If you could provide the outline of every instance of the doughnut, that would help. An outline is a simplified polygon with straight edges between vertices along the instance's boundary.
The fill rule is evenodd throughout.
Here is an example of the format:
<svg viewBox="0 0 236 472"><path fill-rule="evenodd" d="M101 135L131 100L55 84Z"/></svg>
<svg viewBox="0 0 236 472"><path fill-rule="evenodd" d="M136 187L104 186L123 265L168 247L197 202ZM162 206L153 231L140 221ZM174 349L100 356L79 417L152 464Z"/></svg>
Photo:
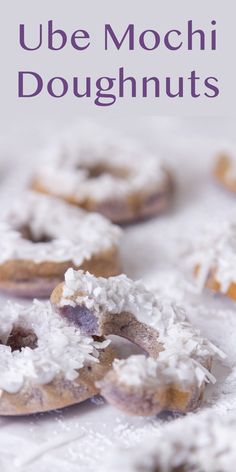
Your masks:
<svg viewBox="0 0 236 472"><path fill-rule="evenodd" d="M127 472L217 472L231 472L234 470L236 458L235 444L236 438L236 419L234 415L229 413L227 417L217 417L215 413L209 413L202 415L191 415L168 424L162 430L157 436L149 434L143 439L141 444L136 444L136 446L126 448L119 446L115 446L108 452L98 468L98 472L102 472L106 470L110 472L119 472L123 470Z"/></svg>
<svg viewBox="0 0 236 472"><path fill-rule="evenodd" d="M77 134L76 142L69 138L48 150L45 157L46 164L41 166L33 179L32 186L34 190L59 197L74 205L79 206L88 211L100 213L115 223L123 224L157 215L169 207L173 197L173 179L170 172L164 167L157 156L150 155L137 147L137 144L106 133L100 128L82 129Z"/></svg>
<svg viewBox="0 0 236 472"><path fill-rule="evenodd" d="M70 323L79 327L85 335L107 336L112 334L126 338L141 347L148 355L133 355L125 360L115 359L111 370L97 383L104 398L110 403L131 415L150 416L164 411L185 412L196 409L201 403L206 382L216 381L210 372L214 354L223 355L210 342L200 336L199 331L195 329L188 323L184 309L177 306L172 302L158 297L144 287L142 283L138 281L134 282L123 275L107 278L98 278L88 273L69 269L65 275L65 282L56 287L51 296L51 302L56 311Z"/></svg>
<svg viewBox="0 0 236 472"><path fill-rule="evenodd" d="M36 299L29 307L23 307L14 303L8 302L0 311L0 415L24 415L57 409L81 402L95 395L98 391L95 382L105 375L106 371L111 367L111 363L114 358L114 353L107 340L84 335L79 328L71 326L52 309L50 302L40 302Z"/></svg>
<svg viewBox="0 0 236 472"><path fill-rule="evenodd" d="M48 297L55 286L63 279L64 273L68 267L82 268L97 275L106 276L114 275L119 273L118 242L122 231L113 225L101 215L95 214L89 214L83 210L67 204L55 198L31 192L26 192L19 197L17 202L7 209L0 225L0 289L13 295L28 297Z"/></svg>
<svg viewBox="0 0 236 472"><path fill-rule="evenodd" d="M188 263L195 276L200 290L204 288L210 289L213 292L223 294L236 301L236 223L229 221L227 222L221 222L217 227L213 226L210 230L206 229L203 236L197 239L193 246L192 253L188 258Z"/></svg>
<svg viewBox="0 0 236 472"><path fill-rule="evenodd" d="M236 192L236 161L230 153L228 154L222 154L217 158L214 169L214 175L218 182L231 192Z"/></svg>

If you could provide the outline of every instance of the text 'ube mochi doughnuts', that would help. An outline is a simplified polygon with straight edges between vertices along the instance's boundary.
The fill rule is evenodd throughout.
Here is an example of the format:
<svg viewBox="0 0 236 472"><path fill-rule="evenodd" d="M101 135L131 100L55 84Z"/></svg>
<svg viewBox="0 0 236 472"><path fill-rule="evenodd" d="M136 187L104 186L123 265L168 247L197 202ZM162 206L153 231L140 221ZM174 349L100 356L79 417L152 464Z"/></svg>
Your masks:
<svg viewBox="0 0 236 472"><path fill-rule="evenodd" d="M227 189L232 192L236 192L236 155L230 151L227 151L229 152L220 155L217 159L214 168L213 172L215 177L221 185L222 185Z"/></svg>
<svg viewBox="0 0 236 472"><path fill-rule="evenodd" d="M137 144L107 132L102 128L82 126L73 136L68 137L54 147L48 149L45 158L45 165L42 165L34 179L32 186L34 190L56 196L90 211L101 213L115 223L125 223L159 214L169 206L172 200L173 188L173 180L169 171L164 168L158 157L154 156L139 148Z"/></svg>
<svg viewBox="0 0 236 472"><path fill-rule="evenodd" d="M163 410L182 412L193 410L200 405L203 395L206 382L215 380L210 371L213 357L216 353L221 354L210 342L200 336L199 331L193 328L188 322L183 308L165 300L157 297L146 289L140 282L135 282L122 275L107 279L94 277L90 274L69 269L65 275L65 283L58 286L52 294L51 299L52 304L60 314L73 324L80 327L83 333L93 335L104 336L112 334L124 337L143 348L149 356L140 355L132 356L125 360L115 360L112 368L98 384L102 394L108 401L129 414L145 416L153 415Z"/></svg>
<svg viewBox="0 0 236 472"><path fill-rule="evenodd" d="M97 275L108 276L120 273L118 250L118 244L121 232L119 228L113 225L101 215L88 213L83 210L69 205L57 199L31 192L21 195L18 199L6 213L3 224L0 224L0 289L19 296L34 297L47 297L58 283L63 280L64 274L68 267L83 268Z"/></svg>
<svg viewBox="0 0 236 472"><path fill-rule="evenodd" d="M9 303L0 310L0 415L20 415L52 410L81 402L95 395L98 391L95 385L95 381L103 377L107 370L110 369L114 354L112 349L108 347L109 341L88 336L82 334L79 328L71 326L63 319L56 314L49 302L43 303L35 300L30 307L22 307L16 304Z"/></svg>
<svg viewBox="0 0 236 472"><path fill-rule="evenodd" d="M168 424L163 429L156 437L152 434L145 437L140 444L138 443L135 447L125 448L118 447L111 449L98 468L98 472L102 472L106 470L110 472L119 472L123 470L127 472L219 472L231 472L235 470L236 452L235 446L236 438L236 417L228 412L228 416L222 418L211 412L203 415L191 415Z"/></svg>
<svg viewBox="0 0 236 472"><path fill-rule="evenodd" d="M236 301L236 224L231 221L228 222L221 222L217 225L214 225L210 228L206 228L202 236L200 236L193 242L191 242L191 253L187 258L187 263L195 275L200 289L207 288L215 292L218 292L226 295Z"/></svg>

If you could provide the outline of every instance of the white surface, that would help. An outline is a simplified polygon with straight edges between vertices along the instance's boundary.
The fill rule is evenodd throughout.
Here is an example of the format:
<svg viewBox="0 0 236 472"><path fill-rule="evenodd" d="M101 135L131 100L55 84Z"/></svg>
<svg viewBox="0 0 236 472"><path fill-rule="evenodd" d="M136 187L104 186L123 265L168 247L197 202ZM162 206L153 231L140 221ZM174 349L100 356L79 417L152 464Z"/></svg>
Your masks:
<svg viewBox="0 0 236 472"><path fill-rule="evenodd" d="M178 180L178 190L174 207L168 214L153 220L127 227L123 237L121 251L124 270L130 277L143 279L151 287L161 287L167 294L187 303L197 305L202 304L209 309L216 308L218 312L208 314L206 309L196 317L196 310L191 310L191 316L194 323L229 356L223 365L214 365L214 372L218 380L217 384L208 388L207 395L201 411L213 408L216 414L226 414L228 410L236 410L236 350L235 346L236 324L235 304L221 297L214 297L210 294L201 295L192 292L191 279L189 275L189 289L186 293L183 273L184 265L181 255L186 237L203 230L204 222L214 219L220 222L228 216L236 213L236 198L218 187L211 177L212 160L216 150L221 148L222 140L230 138L235 124L218 120L173 120L152 118L148 120L140 120L132 125L124 121L123 126L146 143L149 148L161 150L166 159L171 163ZM129 418L101 401L92 401L58 412L24 418L0 419L0 469L4 472L15 470L27 472L75 472L94 472L108 450L116 442L126 445L139 443L148 431L157 434L158 429L164 427L166 417L146 419L140 418ZM2 173L1 205L9 202L34 165L38 147L45 142L55 129L45 124L35 132L31 126L31 134L21 126L18 130L6 131L0 144L0 165ZM116 124L122 128L121 120Z"/></svg>

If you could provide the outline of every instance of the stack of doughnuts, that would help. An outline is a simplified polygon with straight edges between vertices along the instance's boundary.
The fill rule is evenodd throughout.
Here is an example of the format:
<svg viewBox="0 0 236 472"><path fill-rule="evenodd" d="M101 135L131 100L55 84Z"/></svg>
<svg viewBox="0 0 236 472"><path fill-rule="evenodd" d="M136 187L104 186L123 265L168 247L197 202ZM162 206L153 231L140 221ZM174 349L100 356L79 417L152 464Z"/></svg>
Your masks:
<svg viewBox="0 0 236 472"><path fill-rule="evenodd" d="M115 223L126 223L157 215L170 206L173 192L173 179L169 170L165 168L158 157L143 150L135 143L113 135L95 127L83 128L76 133L76 139L66 138L60 143L48 149L45 156L46 165L41 165L33 180L32 186L34 190L61 198L88 211L101 213Z"/></svg>

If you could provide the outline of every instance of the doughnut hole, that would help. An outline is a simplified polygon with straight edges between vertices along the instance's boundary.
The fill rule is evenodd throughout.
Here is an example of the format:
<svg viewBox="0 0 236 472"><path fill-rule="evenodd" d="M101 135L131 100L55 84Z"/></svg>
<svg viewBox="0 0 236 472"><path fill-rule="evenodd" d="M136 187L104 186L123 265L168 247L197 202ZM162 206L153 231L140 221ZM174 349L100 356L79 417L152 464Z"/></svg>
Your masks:
<svg viewBox="0 0 236 472"><path fill-rule="evenodd" d="M102 162L92 166L80 166L79 169L81 169L85 170L88 174L88 178L91 179L97 178L105 174L118 178L126 180L128 178L130 174L129 170L127 168L123 167L110 166Z"/></svg>
<svg viewBox="0 0 236 472"><path fill-rule="evenodd" d="M52 238L48 235L45 233L41 233L41 234L36 236L36 235L32 230L30 226L31 225L25 225L17 229L23 238L36 244L39 243L44 243L51 242L52 240Z"/></svg>
<svg viewBox="0 0 236 472"><path fill-rule="evenodd" d="M143 348L137 345L136 345L131 341L125 338L115 335L109 335L108 337L111 341L116 351L118 360L119 359L127 359L129 356L134 355L147 355L147 354Z"/></svg>
<svg viewBox="0 0 236 472"><path fill-rule="evenodd" d="M12 351L21 351L23 348L28 347L31 349L35 349L36 348L38 344L38 340L37 336L34 332L33 330L24 328L20 326L13 326L13 327L8 338L6 343L0 343L6 345L10 347Z"/></svg>

